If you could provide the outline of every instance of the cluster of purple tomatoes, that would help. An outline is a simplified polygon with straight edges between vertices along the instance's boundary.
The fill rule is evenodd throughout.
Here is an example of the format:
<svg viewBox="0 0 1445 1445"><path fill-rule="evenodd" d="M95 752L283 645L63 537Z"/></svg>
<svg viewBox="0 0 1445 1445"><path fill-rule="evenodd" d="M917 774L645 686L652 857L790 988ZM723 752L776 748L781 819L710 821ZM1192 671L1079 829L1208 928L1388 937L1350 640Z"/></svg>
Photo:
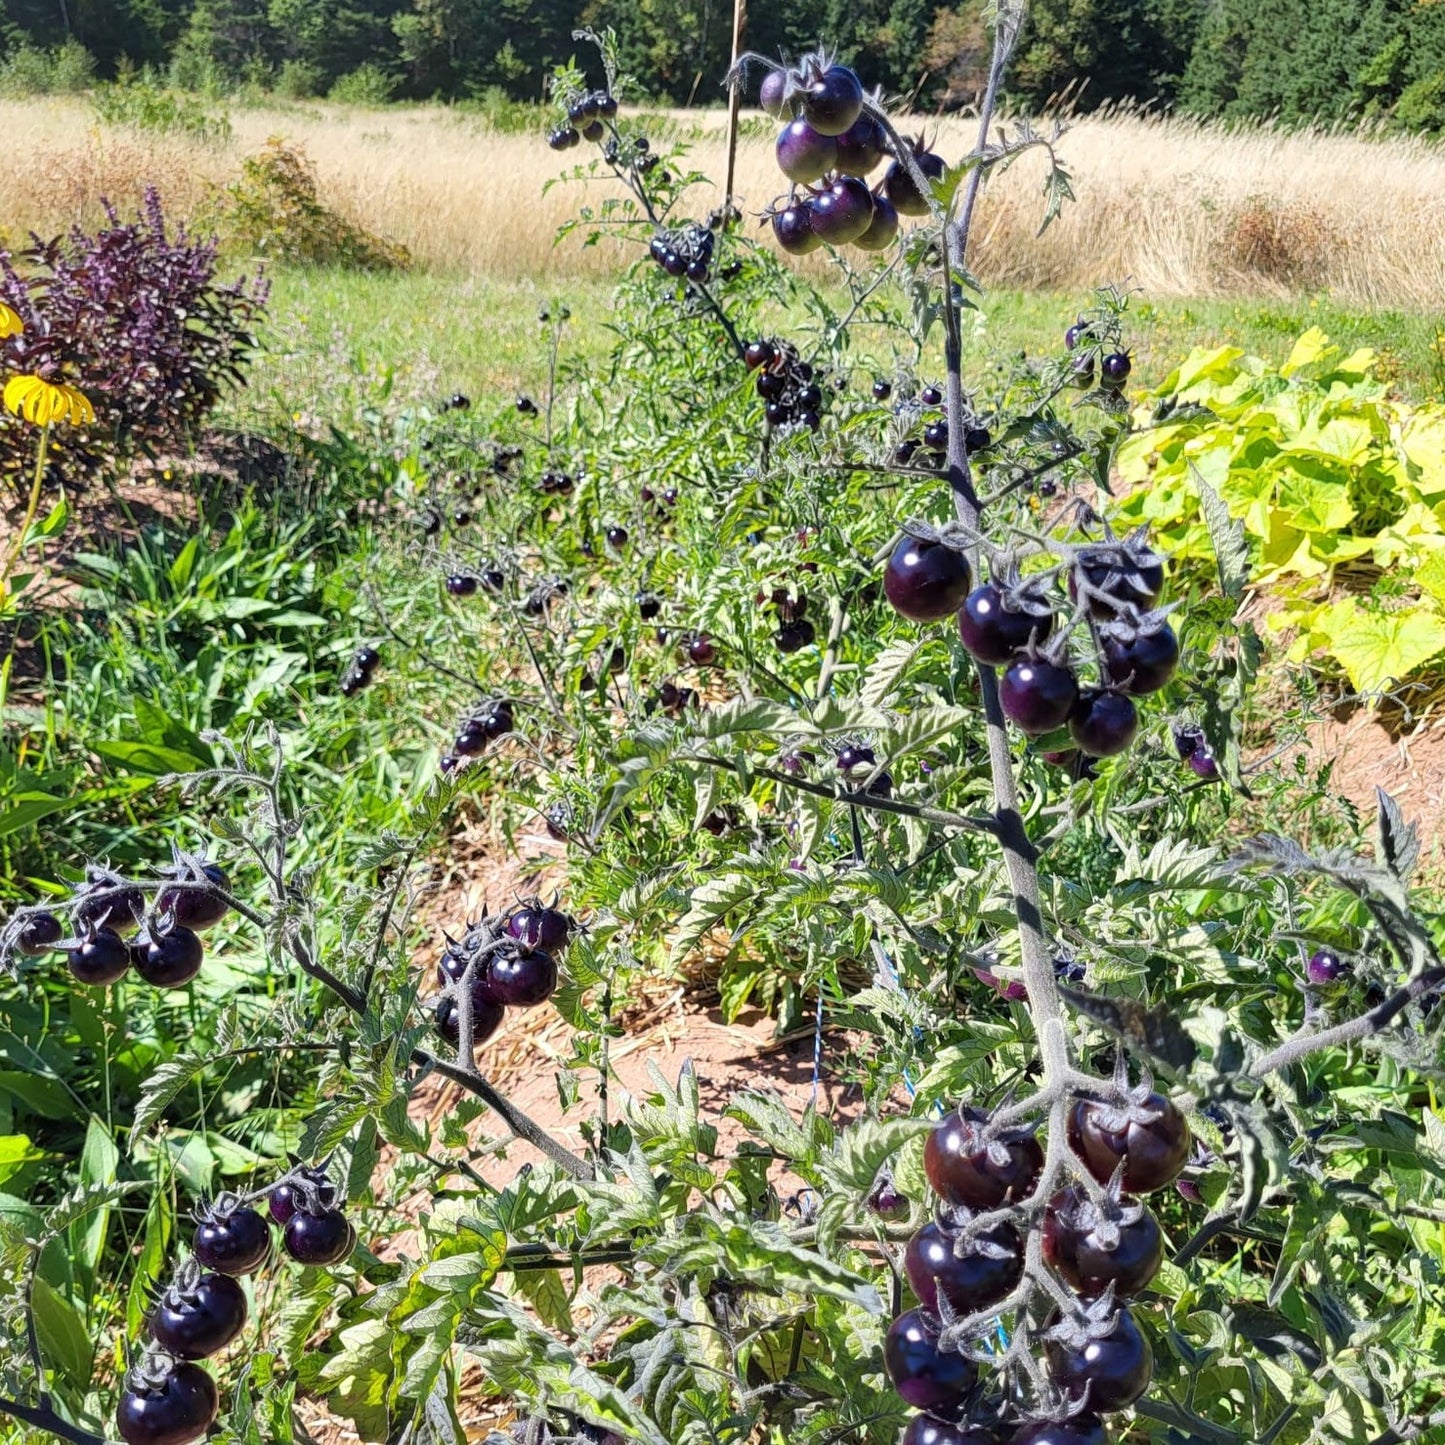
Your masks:
<svg viewBox="0 0 1445 1445"><path fill-rule="evenodd" d="M45 909L29 911L18 921L11 938L17 951L33 956L63 949L72 975L83 984L100 988L116 983L133 970L143 981L159 989L185 986L200 972L205 955L200 933L218 923L228 911L229 880L219 865L180 854L176 862L160 871L164 880L148 909L144 890L111 870L93 865L71 901L72 937L56 913Z"/></svg>
<svg viewBox="0 0 1445 1445"><path fill-rule="evenodd" d="M797 423L815 432L820 428L824 394L815 377L813 367L801 358L795 347L785 341L758 340L747 344L744 353L745 364L755 373L755 389L765 405L765 414L769 427L780 427Z"/></svg>
<svg viewBox="0 0 1445 1445"><path fill-rule="evenodd" d="M771 221L778 244L789 254L803 255L822 245L852 245L867 251L884 251L898 235L900 214L926 215L930 205L901 160L895 158L880 186L871 189L865 178L891 153L888 132L866 105L861 84L853 70L812 55L795 70L773 69L761 83L760 102L765 111L785 122L776 142L776 160L795 189L772 208ZM944 161L919 145L913 146L913 159L927 181L943 177Z"/></svg>
<svg viewBox="0 0 1445 1445"><path fill-rule="evenodd" d="M214 1356L233 1342L248 1321L247 1295L238 1278L257 1272L270 1256L272 1238L264 1215L232 1196L223 1196L201 1214L190 1258L184 1262L149 1314L148 1323L153 1345L128 1373L117 1411L117 1428L126 1445L188 1445L207 1433L219 1412L219 1396L212 1376L196 1362ZM272 1187L267 1198L271 1220L282 1227L282 1247L295 1262L310 1266L334 1266L350 1256L356 1242L355 1228L340 1209L341 1193L323 1170L300 1168Z"/></svg>
<svg viewBox="0 0 1445 1445"><path fill-rule="evenodd" d="M1038 581L974 583L966 552L943 536L905 536L895 549L883 577L885 595L898 613L914 621L937 621L956 615L962 644L979 663L1004 668L999 688L1002 711L1028 737L1038 739L1067 728L1074 748L1046 755L1055 763L1072 763L1075 752L1092 759L1118 755L1130 746L1139 728L1135 699L1159 690L1171 679L1179 661L1178 636L1157 608L1165 584L1162 562L1139 536L1074 547L1066 569L1070 599L1081 601L1099 649L1099 684L1083 687L1064 652L1047 644L1056 622L1053 602Z"/></svg>
<svg viewBox="0 0 1445 1445"><path fill-rule="evenodd" d="M577 926L568 914L533 897L503 918L486 916L468 923L460 941L449 936L437 972L443 990L434 1007L434 1021L440 1036L455 1048L461 1045L461 1019L458 988L468 985L471 1011L471 1040L474 1047L491 1038L501 1026L507 1007L529 1008L550 999L558 984L557 956L566 948Z"/></svg>
<svg viewBox="0 0 1445 1445"><path fill-rule="evenodd" d="M944 1322L978 1315L1006 1302L1024 1278L1025 1238L1011 1221L968 1230L973 1216L1018 1207L1031 1197L1044 1166L1044 1151L1031 1130L992 1130L984 1114L960 1109L940 1123L925 1142L925 1172L939 1199L935 1219L918 1229L905 1250L904 1273L918 1304L893 1320L884 1344L885 1369L902 1398L918 1411L902 1435L905 1445L1108 1445L1102 1415L1127 1408L1145 1392L1152 1376L1152 1349L1123 1302L1146 1288L1162 1264L1163 1240L1157 1221L1136 1196L1164 1187L1179 1175L1190 1153L1191 1135L1186 1120L1169 1100L1151 1092L1116 1106L1080 1099L1069 1116L1068 1135L1074 1154L1106 1190L1103 1205L1078 1186L1064 1188L1047 1201L1040 1229L1042 1259L1078 1298L1068 1320L1057 1308L1042 1329L1047 1372L1063 1403L1059 1418L1008 1426L998 1401L984 1400L978 1364L971 1356L943 1346Z"/></svg>
<svg viewBox="0 0 1445 1445"><path fill-rule="evenodd" d="M548 142L551 148L558 151L576 147L581 141L600 142L605 134L604 122L615 117L618 110L617 98L605 91L593 91L580 96L568 105L568 123L557 127L549 133Z"/></svg>

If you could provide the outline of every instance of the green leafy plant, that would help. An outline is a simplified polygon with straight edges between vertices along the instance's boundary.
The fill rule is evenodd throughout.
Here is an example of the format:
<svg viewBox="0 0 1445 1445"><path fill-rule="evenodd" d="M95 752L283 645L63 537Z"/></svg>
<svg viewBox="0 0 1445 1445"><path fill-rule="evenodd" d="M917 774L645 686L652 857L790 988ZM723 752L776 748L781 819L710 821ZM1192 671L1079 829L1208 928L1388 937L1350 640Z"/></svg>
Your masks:
<svg viewBox="0 0 1445 1445"><path fill-rule="evenodd" d="M1286 604L1267 619L1271 630L1293 633L1289 657L1344 674L1354 692L1376 700L1408 683L1430 684L1445 643L1445 532L1435 509L1445 491L1445 413L1435 403L1416 407L1391 398L1373 373L1376 357L1365 349L1346 357L1316 328L1300 338L1285 362L1276 367L1231 347L1196 351L1160 383L1143 405L1155 424L1120 448L1119 472L1131 492L1122 502L1121 515L1150 525L1163 548L1182 563L1209 564L1212 553L1205 500L1210 492L1221 499L1249 542L1251 583L1281 596Z"/></svg>

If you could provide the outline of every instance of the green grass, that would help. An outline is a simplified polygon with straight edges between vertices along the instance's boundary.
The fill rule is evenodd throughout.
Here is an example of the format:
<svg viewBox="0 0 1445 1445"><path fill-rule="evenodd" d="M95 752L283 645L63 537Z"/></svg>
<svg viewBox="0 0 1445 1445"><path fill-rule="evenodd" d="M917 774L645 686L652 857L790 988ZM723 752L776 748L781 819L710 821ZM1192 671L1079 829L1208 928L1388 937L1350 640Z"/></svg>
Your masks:
<svg viewBox="0 0 1445 1445"><path fill-rule="evenodd" d="M565 355L584 362L607 352L612 284L580 279L561 290L520 283L422 273L387 274L281 269L274 274L270 322L248 391L230 404L228 420L262 428L290 414L318 423L345 422L367 408L437 403L458 390L477 398L542 388L548 366L538 309L562 300L572 311ZM1323 300L1244 302L1232 300L1159 300L1139 297L1131 313L1129 328L1137 382L1147 386L1194 346L1237 345L1253 353L1282 360L1300 332L1319 324L1343 347L1371 346L1386 357L1381 372L1404 395L1416 399L1445 397L1445 364L1435 349L1438 318L1394 312L1360 313ZM968 349L972 357L1055 349L1074 312L1091 301L1087 293L1060 295L999 292L987 296Z"/></svg>

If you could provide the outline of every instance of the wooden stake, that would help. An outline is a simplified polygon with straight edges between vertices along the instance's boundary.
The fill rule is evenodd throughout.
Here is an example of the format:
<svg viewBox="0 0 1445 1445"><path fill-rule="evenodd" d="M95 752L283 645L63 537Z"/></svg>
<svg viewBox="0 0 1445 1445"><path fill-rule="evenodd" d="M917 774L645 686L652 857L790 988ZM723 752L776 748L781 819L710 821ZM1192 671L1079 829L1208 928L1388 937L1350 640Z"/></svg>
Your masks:
<svg viewBox="0 0 1445 1445"><path fill-rule="evenodd" d="M728 142L724 207L724 227L730 226L734 199L735 165L741 102L741 84L732 86L729 96ZM747 0L734 0L734 15L731 62L735 66L743 50L747 13Z"/></svg>

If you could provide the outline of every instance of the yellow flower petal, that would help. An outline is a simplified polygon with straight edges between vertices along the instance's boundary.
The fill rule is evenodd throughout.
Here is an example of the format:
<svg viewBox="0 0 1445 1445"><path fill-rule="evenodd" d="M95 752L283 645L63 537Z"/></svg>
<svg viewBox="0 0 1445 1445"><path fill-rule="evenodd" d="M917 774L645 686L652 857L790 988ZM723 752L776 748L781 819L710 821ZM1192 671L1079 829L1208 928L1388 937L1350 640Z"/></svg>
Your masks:
<svg viewBox="0 0 1445 1445"><path fill-rule="evenodd" d="M3 303L0 303L0 339L19 334L23 331L23 323L19 315L12 309Z"/></svg>
<svg viewBox="0 0 1445 1445"><path fill-rule="evenodd" d="M92 405L82 392L66 383L53 384L29 373L10 378L2 394L5 408L35 425L48 426L60 420L75 424L94 422L95 415Z"/></svg>

